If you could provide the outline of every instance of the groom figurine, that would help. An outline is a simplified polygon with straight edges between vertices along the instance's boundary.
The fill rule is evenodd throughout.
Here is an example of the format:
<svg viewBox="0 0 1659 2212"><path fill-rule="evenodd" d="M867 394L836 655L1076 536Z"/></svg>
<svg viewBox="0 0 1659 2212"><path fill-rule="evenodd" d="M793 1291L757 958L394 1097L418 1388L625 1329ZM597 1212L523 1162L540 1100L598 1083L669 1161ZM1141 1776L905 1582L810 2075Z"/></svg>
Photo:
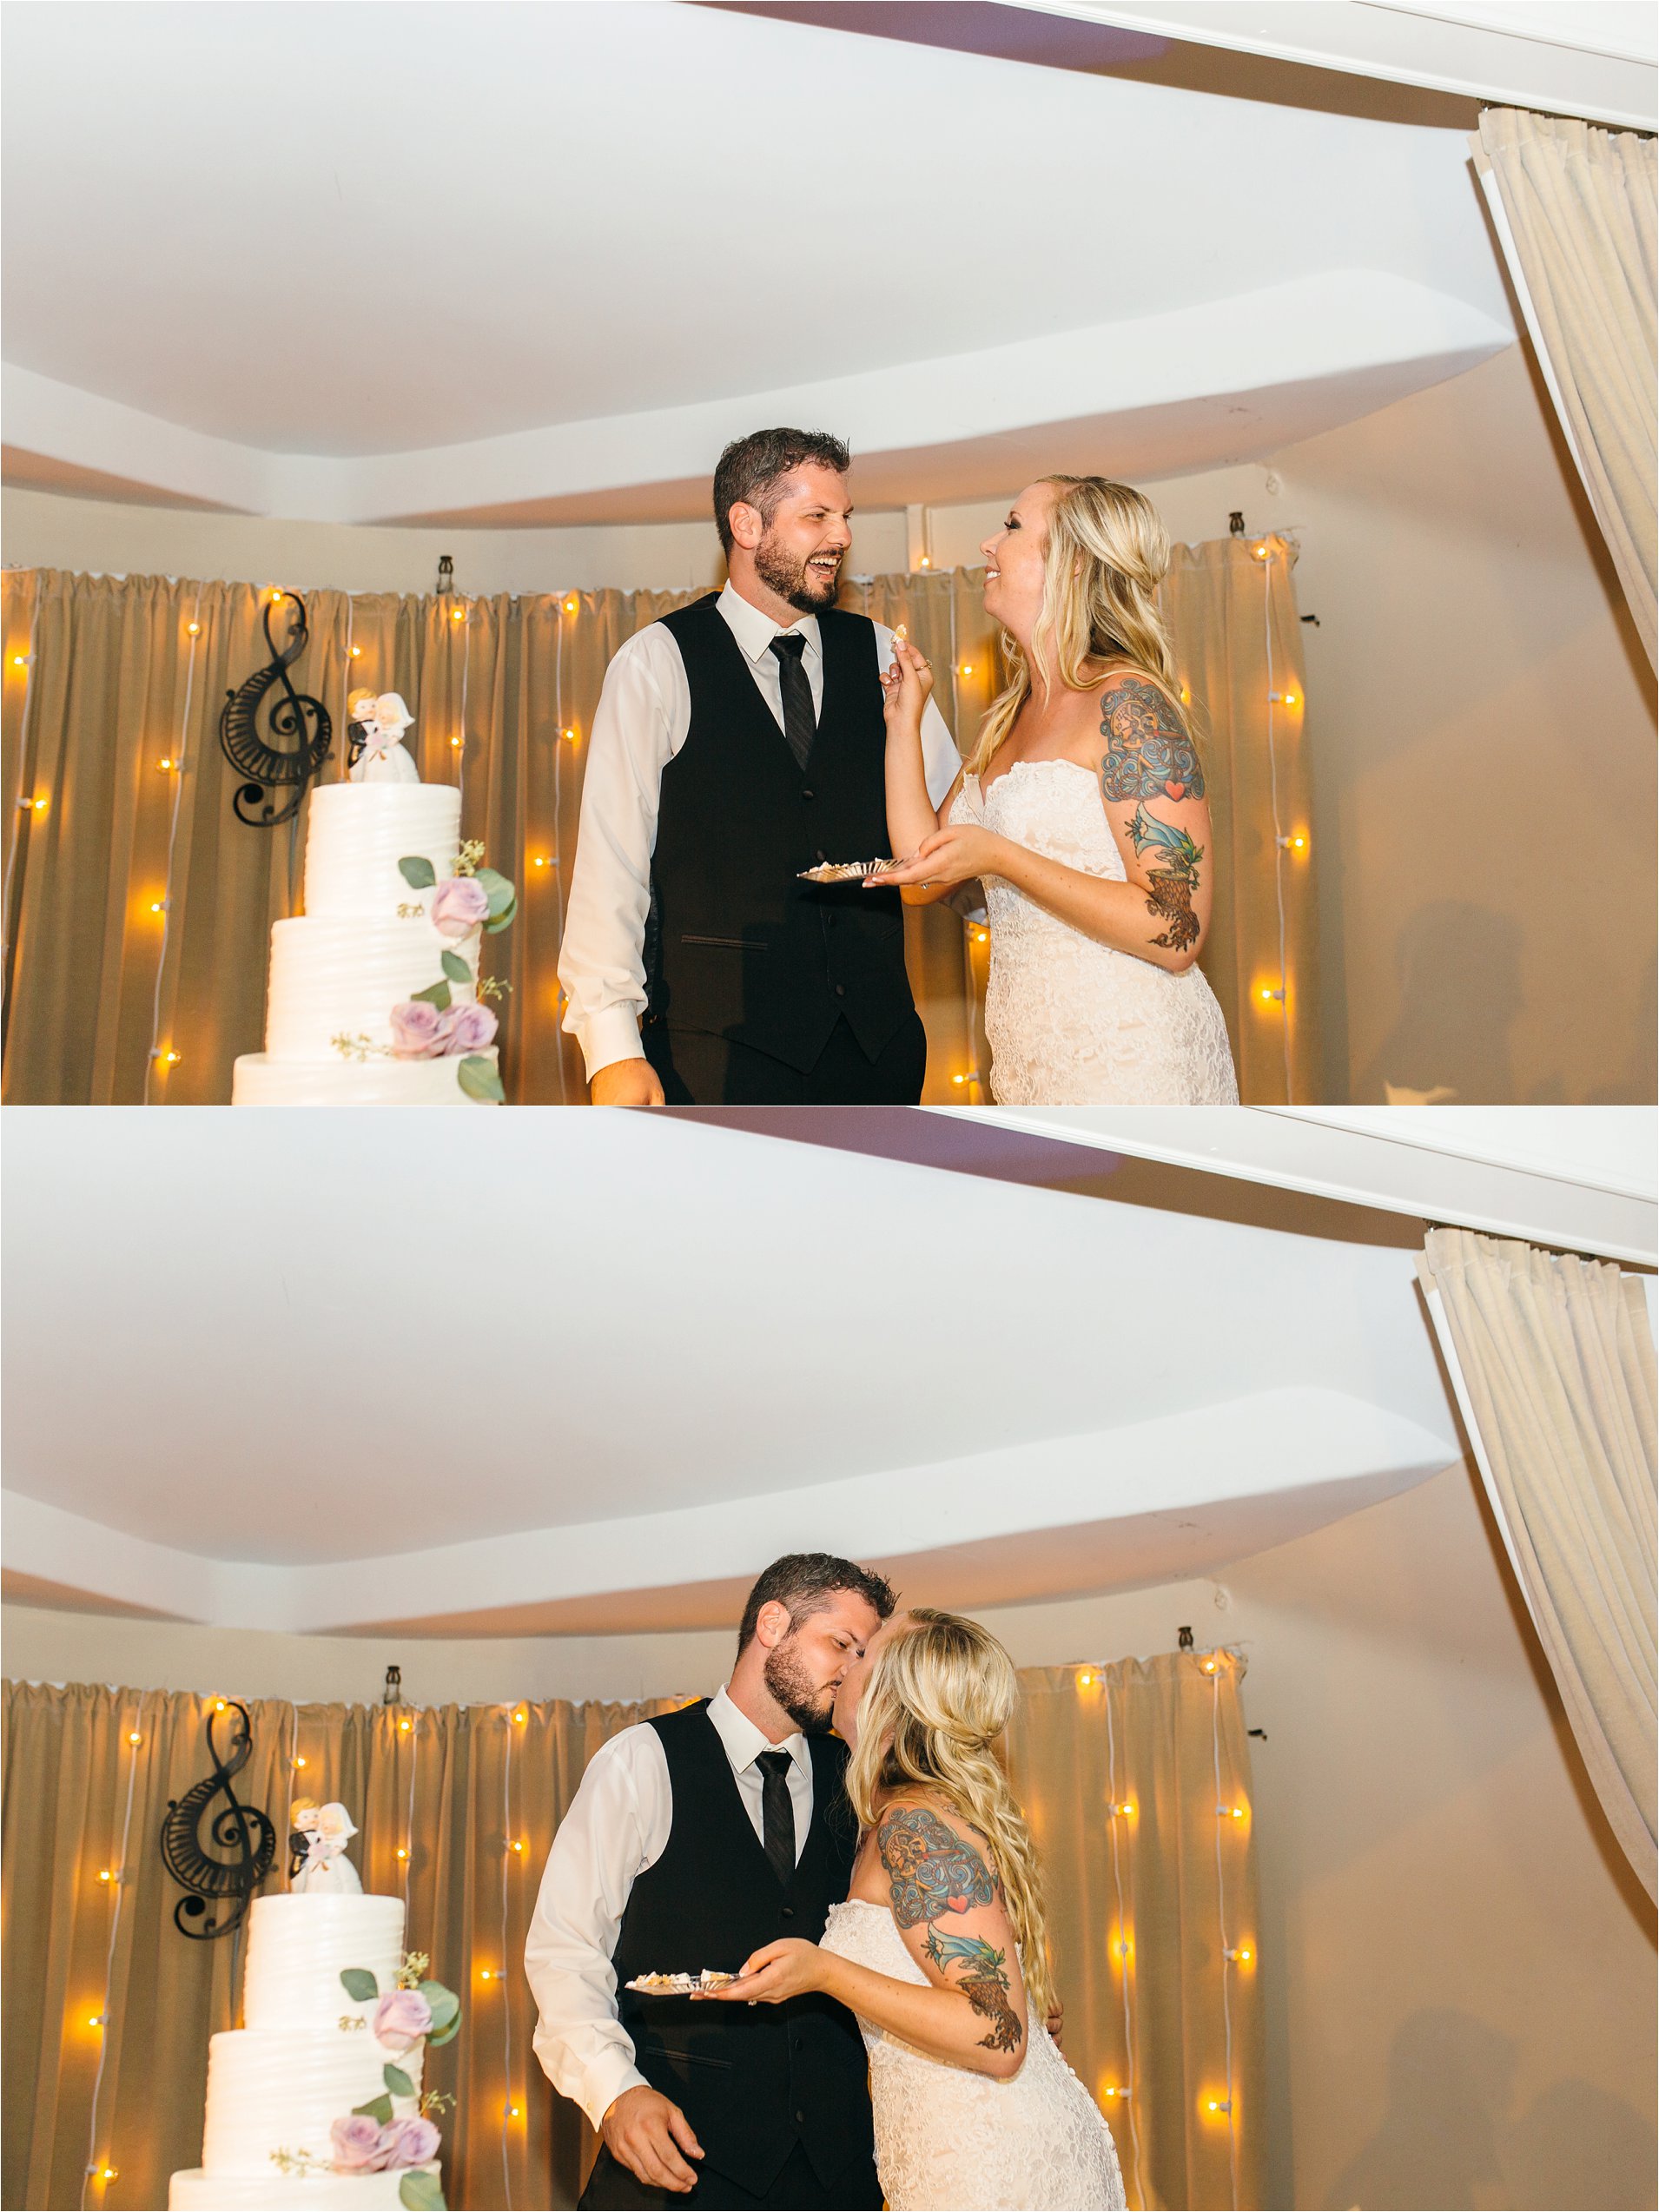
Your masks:
<svg viewBox="0 0 1659 2212"><path fill-rule="evenodd" d="M679 2200L694 2208L880 2208L865 2050L853 2016L817 1993L751 2008L637 1993L625 1985L643 1974L736 1971L758 1945L788 1934L818 1941L830 1905L846 1898L858 1834L842 1788L847 1747L830 1733L835 1693L850 1663L895 1605L882 1578L830 1555L807 1553L775 1561L749 1594L730 1682L712 1698L624 1730L596 1752L553 1841L526 1943L525 1969L540 2011L534 2049L556 2088L584 2108L603 2142L579 2204L584 2208L660 2207Z"/></svg>
<svg viewBox="0 0 1659 2212"><path fill-rule="evenodd" d="M829 434L780 428L757 432L726 447L714 472L714 512L729 569L726 587L647 626L622 645L609 665L591 735L573 875L558 970L569 1005L563 1027L580 1042L593 1104L907 1104L921 1096L926 1041L906 976L901 893L799 881L816 863L888 857L882 670L891 659L891 631L834 604L850 531L848 448ZM930 701L922 730L929 792L938 806L961 766L948 729Z"/></svg>

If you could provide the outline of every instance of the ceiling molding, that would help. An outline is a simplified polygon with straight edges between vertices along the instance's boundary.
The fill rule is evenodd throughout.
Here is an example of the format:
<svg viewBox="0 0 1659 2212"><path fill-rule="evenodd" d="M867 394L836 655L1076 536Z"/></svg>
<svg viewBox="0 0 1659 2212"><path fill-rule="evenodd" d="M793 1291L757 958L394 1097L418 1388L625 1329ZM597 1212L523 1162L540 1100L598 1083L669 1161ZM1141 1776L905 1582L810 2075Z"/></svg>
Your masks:
<svg viewBox="0 0 1659 2212"><path fill-rule="evenodd" d="M1091 1145L1398 1213L1650 1267L1659 1264L1659 1213L1654 1162L1655 1113L1651 1108L1254 1107L1187 1107L1177 1114L1134 1108L929 1107L922 1112L979 1117L1075 1144Z"/></svg>
<svg viewBox="0 0 1659 2212"><path fill-rule="evenodd" d="M833 422L858 455L856 492L865 505L997 496L1037 466L1089 460L1145 479L1258 458L1471 368L1513 342L1513 332L1463 300L1380 271L1349 268L1155 315L713 402L545 427L448 447L340 458L265 452L205 435L9 364L3 372L8 445L40 472L80 472L145 487L149 496L283 518L361 524L503 523L521 527L619 519L667 521L706 514L711 457L757 420Z"/></svg>
<svg viewBox="0 0 1659 2212"><path fill-rule="evenodd" d="M382 1556L273 1567L198 1555L120 1532L38 1499L11 1494L5 1500L9 1570L104 1606L142 1589L149 1611L193 1621L302 1633L364 1633L399 1628L446 1634L585 1633L722 1625L765 1561L785 1551L817 1548L882 1562L900 1578L947 1579L965 1603L990 1604L1153 1584L1213 1571L1425 1480L1460 1456L1451 1423L1440 1435L1367 1402L1323 1389L1288 1388L1086 1436L1049 1439L774 1493L705 1502L619 1520L568 1524Z"/></svg>
<svg viewBox="0 0 1659 2212"><path fill-rule="evenodd" d="M1640 0L1563 0L1550 7L1501 0L1488 7L1389 0L1144 0L1125 6L1110 0L1000 0L998 3L1369 77L1649 132L1659 127L1659 69L1655 67L1653 10Z"/></svg>

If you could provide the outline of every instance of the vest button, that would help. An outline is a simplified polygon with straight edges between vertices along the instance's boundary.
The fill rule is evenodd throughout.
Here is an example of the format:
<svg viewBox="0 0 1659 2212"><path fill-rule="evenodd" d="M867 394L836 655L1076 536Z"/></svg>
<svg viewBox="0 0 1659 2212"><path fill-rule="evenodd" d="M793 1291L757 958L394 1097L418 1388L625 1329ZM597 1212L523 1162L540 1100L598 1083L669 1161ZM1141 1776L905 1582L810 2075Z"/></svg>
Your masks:
<svg viewBox="0 0 1659 2212"><path fill-rule="evenodd" d="M803 787L802 795L804 801L810 802L814 800L815 794L812 789Z"/></svg>
<svg viewBox="0 0 1659 2212"><path fill-rule="evenodd" d="M824 848L816 848L816 861L821 863L826 862L827 855Z"/></svg>
<svg viewBox="0 0 1659 2212"><path fill-rule="evenodd" d="M795 2114L795 2123L797 2127L805 2126L806 2116L803 2110L797 2110Z"/></svg>
<svg viewBox="0 0 1659 2212"><path fill-rule="evenodd" d="M792 1918L795 1915L795 1908L783 1905L780 1909L782 1918L785 1919Z"/></svg>
<svg viewBox="0 0 1659 2212"><path fill-rule="evenodd" d="M846 985L838 982L834 987L836 995L839 998L844 998L846 994Z"/></svg>

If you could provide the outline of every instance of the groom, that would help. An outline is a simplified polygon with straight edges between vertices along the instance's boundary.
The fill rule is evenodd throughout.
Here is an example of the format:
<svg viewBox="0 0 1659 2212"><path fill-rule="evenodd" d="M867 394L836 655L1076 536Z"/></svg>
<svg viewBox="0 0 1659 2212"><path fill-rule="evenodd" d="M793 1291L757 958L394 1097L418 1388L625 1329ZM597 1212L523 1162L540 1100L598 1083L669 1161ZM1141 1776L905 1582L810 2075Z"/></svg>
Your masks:
<svg viewBox="0 0 1659 2212"><path fill-rule="evenodd" d="M847 1669L894 1608L894 1594L882 1577L830 1555L805 1553L775 1561L748 1595L731 1680L714 1698L624 1730L596 1752L553 1841L526 1943L525 1968L540 2011L534 2047L554 2086L583 2107L603 2141L581 2207L808 2208L880 2208L865 2054L856 2022L842 2006L815 1993L772 2006L716 2005L637 1993L625 1985L642 1974L736 1971L758 1945L788 1934L818 1941L830 1905L845 1899L858 1837L841 1787L847 1748L830 1733L835 1694Z"/></svg>
<svg viewBox="0 0 1659 2212"><path fill-rule="evenodd" d="M667 615L625 642L609 665L591 735L573 875L558 970L569 1005L563 1027L580 1041L593 1104L906 1104L921 1096L926 1043L905 972L901 894L799 881L814 864L888 856L882 670L891 659L891 631L834 604L851 518L848 448L830 434L778 428L756 432L725 448L714 473L713 505L730 578L723 591ZM961 766L950 734L930 701L922 731L930 796L940 804Z"/></svg>

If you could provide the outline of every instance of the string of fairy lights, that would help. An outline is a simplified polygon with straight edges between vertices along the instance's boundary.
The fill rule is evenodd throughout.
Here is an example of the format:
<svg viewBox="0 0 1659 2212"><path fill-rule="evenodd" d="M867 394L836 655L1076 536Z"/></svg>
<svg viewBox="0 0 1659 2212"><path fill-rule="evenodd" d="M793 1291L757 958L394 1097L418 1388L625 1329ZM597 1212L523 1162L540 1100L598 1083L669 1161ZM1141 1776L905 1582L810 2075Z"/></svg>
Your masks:
<svg viewBox="0 0 1659 2212"><path fill-rule="evenodd" d="M1260 541L1252 551L1262 565L1264 636L1266 677L1266 738L1273 834L1274 888L1277 915L1278 983L1258 987L1261 1002L1279 1007L1286 1103L1293 1101L1291 1046L1291 1020L1284 869L1287 854L1307 851L1306 831L1286 832L1280 814L1274 709L1280 704L1292 710L1300 703L1292 689L1281 694L1275 687L1272 605L1272 569L1279 551L1269 541Z"/></svg>
<svg viewBox="0 0 1659 2212"><path fill-rule="evenodd" d="M505 1962L509 1954L510 1880L514 1860L525 1857L525 1839L513 1835L511 1799L512 1769L515 1726L526 1726L525 1708L515 1707L507 1726L502 1780L503 1846L500 1887L500 1959ZM502 2006L503 2069L507 2094L503 2108L500 2135L504 2202L508 2212L512 2212L511 2138L514 2124L523 2117L523 2109L514 2085L512 2037L512 2005L508 2002Z"/></svg>
<svg viewBox="0 0 1659 2212"><path fill-rule="evenodd" d="M110 2008L116 1947L129 1878L129 1853L138 1764L137 1753L143 1743L142 1705L135 1719L139 1724L121 1730L127 1753L128 1774L121 1833L114 1865L100 1868L97 1881L111 1893L112 1902L105 1954L102 1990L96 2012L88 2016L87 2024L99 2036L99 2049L89 2114L88 2149L80 2196L81 2212L87 2212L87 2195L95 2182L102 2188L118 2178L118 2169L110 2162L114 2150L98 2151L101 2096L109 2044L108 2030L112 2023Z"/></svg>
<svg viewBox="0 0 1659 2212"><path fill-rule="evenodd" d="M0 973L9 985L10 973L10 941L13 873L36 813L44 810L44 799L24 790L29 748L30 724L36 693L32 675L36 662L39 621L39 596L37 591L31 605L28 641L25 649L8 648L4 673L9 677L13 670L20 670L23 695L19 705L19 730L17 781L9 811L8 840L3 882L0 887Z"/></svg>
<svg viewBox="0 0 1659 2212"><path fill-rule="evenodd" d="M1203 1654L1195 1662L1211 1688L1211 1742L1213 1790L1213 1836L1220 1978L1218 2021L1219 2074L1200 2083L1197 2108L1200 2127L1226 2127L1231 2202L1237 2212L1239 2186L1239 2142L1233 2008L1233 1978L1254 1968L1257 1952L1251 1940L1233 1937L1224 1838L1248 1836L1249 1806L1241 1798L1229 1795L1222 1774L1220 1688L1233 1654L1219 1648ZM1101 1663L1079 1669L1076 1679L1079 1690L1100 1687L1107 1740L1107 1832L1110 1850L1114 1914L1107 1939L1108 1967L1118 1978L1122 2021L1124 2079L1101 2083L1098 2091L1110 2119L1126 2117L1136 2202L1148 2203L1138 2112L1145 2088L1136 2055L1136 2020L1133 2002L1137 1951L1124 1891L1121 1839L1134 1833L1139 1813L1134 1796L1119 1780L1119 1740L1114 1707L1114 1670Z"/></svg>

